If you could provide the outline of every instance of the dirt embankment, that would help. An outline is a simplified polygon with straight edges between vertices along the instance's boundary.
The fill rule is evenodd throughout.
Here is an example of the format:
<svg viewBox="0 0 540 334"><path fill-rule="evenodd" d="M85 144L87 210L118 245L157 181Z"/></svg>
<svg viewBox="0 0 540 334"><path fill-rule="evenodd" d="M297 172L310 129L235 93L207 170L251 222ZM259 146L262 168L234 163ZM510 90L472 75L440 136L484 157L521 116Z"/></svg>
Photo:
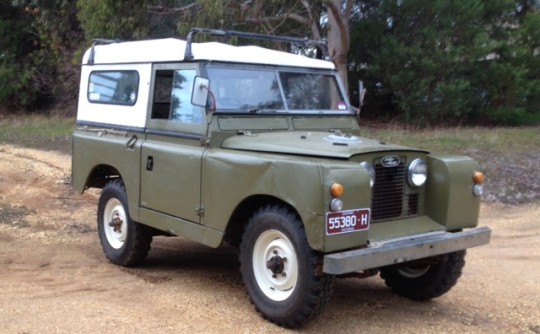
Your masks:
<svg viewBox="0 0 540 334"><path fill-rule="evenodd" d="M149 258L144 266L132 269L121 268L108 263L101 251L95 227L95 211L97 192L80 195L71 192L69 182L70 157L62 154L0 145L0 333L285 333L290 331L274 326L258 316L245 295L239 272L236 250L232 248L210 249L179 238L155 238ZM491 245L469 250L463 275L455 288L443 297L423 304L394 296L379 278L337 280L336 293L325 314L298 331L308 333L495 333L540 333L540 205L507 207L488 205L482 207L481 224L494 228Z"/></svg>

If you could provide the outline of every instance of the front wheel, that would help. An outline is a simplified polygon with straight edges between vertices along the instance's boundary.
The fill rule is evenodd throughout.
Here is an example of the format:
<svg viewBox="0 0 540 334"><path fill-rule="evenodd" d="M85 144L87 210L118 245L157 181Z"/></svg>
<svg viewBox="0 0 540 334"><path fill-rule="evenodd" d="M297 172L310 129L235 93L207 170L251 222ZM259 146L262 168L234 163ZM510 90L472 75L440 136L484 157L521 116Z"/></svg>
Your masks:
<svg viewBox="0 0 540 334"><path fill-rule="evenodd" d="M385 280L386 285L399 295L414 300L428 300L442 295L449 291L456 283L462 272L465 263L465 259L466 250L450 253L426 259L419 260L407 263L381 268L380 273L381 277Z"/></svg>
<svg viewBox="0 0 540 334"><path fill-rule="evenodd" d="M99 199L97 216L98 220L98 232L102 248L107 257L112 263L123 266L132 266L141 263L145 258L149 251L152 239L152 235L147 227L131 220L128 210L127 203L127 196L124 184L119 180L114 180L106 184L103 188Z"/></svg>
<svg viewBox="0 0 540 334"><path fill-rule="evenodd" d="M240 259L242 276L250 299L259 313L265 318L280 326L292 328L297 327L323 312L333 291L333 276L322 273L320 255L311 249L307 242L304 228L296 216L286 209L275 206L270 206L258 211L250 220L246 228L240 248Z"/></svg>

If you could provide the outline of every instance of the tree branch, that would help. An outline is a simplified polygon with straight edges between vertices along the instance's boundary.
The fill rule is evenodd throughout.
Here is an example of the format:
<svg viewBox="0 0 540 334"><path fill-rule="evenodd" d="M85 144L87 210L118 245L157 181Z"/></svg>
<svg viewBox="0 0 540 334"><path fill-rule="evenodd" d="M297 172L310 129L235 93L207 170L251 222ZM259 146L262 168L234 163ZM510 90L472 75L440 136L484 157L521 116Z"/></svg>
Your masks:
<svg viewBox="0 0 540 334"><path fill-rule="evenodd" d="M314 40L322 40L320 31L316 21L314 20L312 11L311 10L309 2L306 0L302 0L301 2L305 8L308 13L309 16L310 26Z"/></svg>
<svg viewBox="0 0 540 334"><path fill-rule="evenodd" d="M326 6L330 14L334 16L336 22L335 23L339 30L339 38L341 39L342 45L346 45L348 50L349 41L349 37L348 24L349 16L344 17L342 14L341 9L336 6L336 2L331 0L326 2ZM352 6L352 0L347 0L346 9ZM338 2L341 3L341 1Z"/></svg>
<svg viewBox="0 0 540 334"><path fill-rule="evenodd" d="M248 17L244 20L247 22L256 23L262 23L277 22L289 19L305 24L309 22L307 19L297 14L292 13L288 13L281 16L269 17L253 18L255 17Z"/></svg>
<svg viewBox="0 0 540 334"><path fill-rule="evenodd" d="M194 9L198 9L200 8L200 4L196 2L189 5L183 6L185 7L171 8L163 6L150 6L150 5L146 7L146 11L150 13L161 15L182 14L186 12Z"/></svg>

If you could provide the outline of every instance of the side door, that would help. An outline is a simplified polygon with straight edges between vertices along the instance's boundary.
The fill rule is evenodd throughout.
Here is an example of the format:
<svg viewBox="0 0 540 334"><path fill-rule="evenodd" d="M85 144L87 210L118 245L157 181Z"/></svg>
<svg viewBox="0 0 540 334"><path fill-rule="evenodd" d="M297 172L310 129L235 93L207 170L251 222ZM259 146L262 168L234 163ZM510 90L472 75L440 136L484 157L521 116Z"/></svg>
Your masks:
<svg viewBox="0 0 540 334"><path fill-rule="evenodd" d="M146 131L146 139L142 147L141 164L141 207L160 213L194 222L200 223L201 193L201 178L202 156L205 149L203 143L207 128L206 116L204 108L190 104L194 80L198 73L197 64L154 64L153 69L153 75L149 118Z"/></svg>

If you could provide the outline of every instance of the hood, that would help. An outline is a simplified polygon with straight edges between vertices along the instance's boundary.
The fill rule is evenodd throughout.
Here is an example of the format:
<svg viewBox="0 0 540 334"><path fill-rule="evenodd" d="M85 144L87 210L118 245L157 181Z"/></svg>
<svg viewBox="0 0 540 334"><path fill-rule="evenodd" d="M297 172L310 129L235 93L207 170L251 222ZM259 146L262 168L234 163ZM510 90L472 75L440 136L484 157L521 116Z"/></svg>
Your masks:
<svg viewBox="0 0 540 334"><path fill-rule="evenodd" d="M338 158L346 159L358 154L398 150L417 151L403 146L388 144L378 141L357 136L340 133L291 131L284 132L254 133L247 133L228 138L223 143L223 148L252 151L289 154Z"/></svg>

